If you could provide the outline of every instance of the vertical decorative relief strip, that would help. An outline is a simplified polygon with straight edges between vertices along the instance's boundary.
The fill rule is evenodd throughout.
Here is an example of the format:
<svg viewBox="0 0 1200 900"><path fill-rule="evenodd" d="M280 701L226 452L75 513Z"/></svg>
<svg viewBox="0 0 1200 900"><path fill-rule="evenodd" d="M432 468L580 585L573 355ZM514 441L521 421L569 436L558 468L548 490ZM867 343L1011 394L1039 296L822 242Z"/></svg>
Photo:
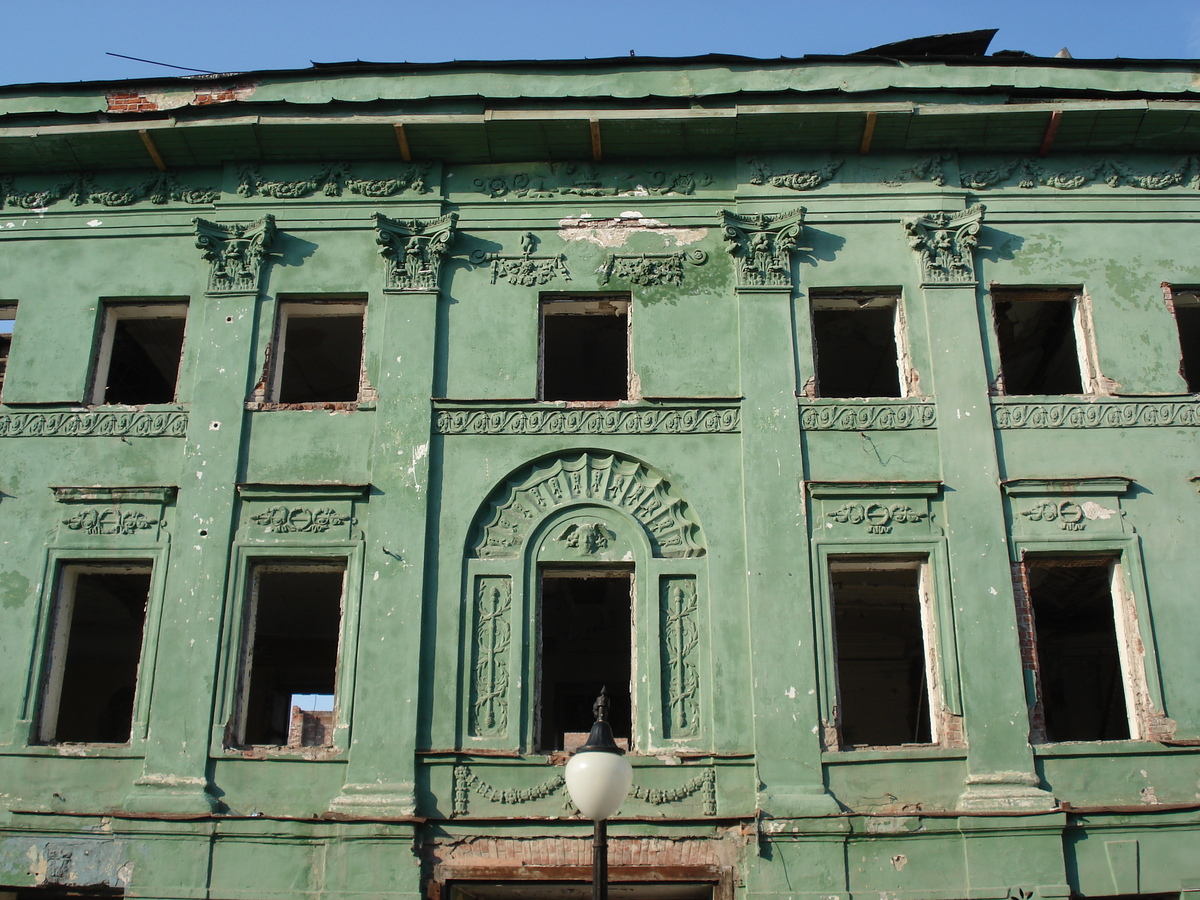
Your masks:
<svg viewBox="0 0 1200 900"><path fill-rule="evenodd" d="M509 674L508 654L511 642L511 579L507 577L481 577L476 580L474 604L474 621L473 678L471 696L471 718L469 732L472 737L503 737L507 734Z"/></svg>
<svg viewBox="0 0 1200 900"><path fill-rule="evenodd" d="M664 736L669 739L691 737L699 733L699 685L697 603L696 579L691 576L678 577L664 577L661 582L660 610L662 683L664 718Z"/></svg>

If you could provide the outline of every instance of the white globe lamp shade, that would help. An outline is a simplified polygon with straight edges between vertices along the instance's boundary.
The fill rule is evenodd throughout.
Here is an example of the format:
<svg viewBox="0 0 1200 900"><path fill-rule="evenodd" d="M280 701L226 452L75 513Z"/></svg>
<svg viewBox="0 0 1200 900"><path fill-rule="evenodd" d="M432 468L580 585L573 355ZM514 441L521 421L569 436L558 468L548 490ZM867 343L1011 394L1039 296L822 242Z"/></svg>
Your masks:
<svg viewBox="0 0 1200 900"><path fill-rule="evenodd" d="M599 751L585 751L574 754L566 765L564 778L568 792L575 805L586 818L596 821L602 821L614 815L627 797L632 786L633 770L627 758L619 753Z"/></svg>

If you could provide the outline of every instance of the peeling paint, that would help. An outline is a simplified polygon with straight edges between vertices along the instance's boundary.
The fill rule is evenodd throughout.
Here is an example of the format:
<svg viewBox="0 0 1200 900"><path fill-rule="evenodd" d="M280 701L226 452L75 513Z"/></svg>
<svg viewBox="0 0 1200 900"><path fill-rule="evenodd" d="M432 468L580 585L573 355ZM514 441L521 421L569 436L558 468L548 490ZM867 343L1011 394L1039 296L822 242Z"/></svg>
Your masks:
<svg viewBox="0 0 1200 900"><path fill-rule="evenodd" d="M669 226L660 220L645 217L635 211L627 211L618 217L607 219L592 219L586 212L579 216L560 219L558 236L564 241L588 241L602 248L624 247L632 235L642 233L660 235L663 239L664 245L681 247L703 241L709 233L709 228L688 229Z"/></svg>

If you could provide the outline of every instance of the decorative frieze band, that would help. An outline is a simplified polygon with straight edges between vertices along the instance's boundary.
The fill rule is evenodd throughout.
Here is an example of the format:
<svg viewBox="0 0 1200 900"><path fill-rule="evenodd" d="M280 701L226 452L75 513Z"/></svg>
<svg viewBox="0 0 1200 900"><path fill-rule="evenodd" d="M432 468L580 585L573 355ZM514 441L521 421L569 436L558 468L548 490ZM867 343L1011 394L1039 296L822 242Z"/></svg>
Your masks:
<svg viewBox="0 0 1200 900"><path fill-rule="evenodd" d="M185 437L187 432L188 414L183 412L126 412L105 410L92 412L39 413L0 413L0 437L127 437Z"/></svg>
<svg viewBox="0 0 1200 900"><path fill-rule="evenodd" d="M1002 429L1068 429L1146 427L1200 427L1200 402L1195 400L1158 402L1139 400L1104 400L1100 401L1056 402L995 402L991 408L995 427Z"/></svg>
<svg viewBox="0 0 1200 900"><path fill-rule="evenodd" d="M736 407L629 409L572 409L560 408L540 410L516 409L440 409L435 415L435 432L445 435L529 435L574 434L614 435L625 434L730 434L740 432L740 410Z"/></svg>
<svg viewBox="0 0 1200 900"><path fill-rule="evenodd" d="M927 429L936 427L936 407L930 402L898 402L824 403L801 406L801 428L807 431L850 431Z"/></svg>
<svg viewBox="0 0 1200 900"><path fill-rule="evenodd" d="M1027 157L1000 159L989 165L967 169L968 160L960 160L962 169L957 178L959 186L971 191L981 191L1014 186L1023 190L1046 188L1058 191L1072 191L1095 185L1105 185L1111 188L1125 187L1149 191L1160 191L1179 186L1195 189L1200 186L1200 156L1183 156L1144 164L1130 165L1114 159L1075 161L1069 158L1053 164ZM811 191L832 182L846 160L834 159L823 165L782 171L777 171L764 161L750 160L750 184L777 187L799 192ZM953 178L946 173L947 164L954 159L953 155L944 153L928 156L909 166L879 175L872 175L870 180L890 185L925 181L941 187Z"/></svg>
<svg viewBox="0 0 1200 900"><path fill-rule="evenodd" d="M332 163L324 166L306 177L290 180L273 180L264 177L258 167L248 166L239 170L237 194L248 197L258 195L275 199L301 199L318 193L327 197L341 197L344 190L371 199L384 198L410 191L419 194L429 193L430 189L425 181L432 166L428 163L411 163L395 177L376 179L353 178L350 163Z"/></svg>
<svg viewBox="0 0 1200 900"><path fill-rule="evenodd" d="M189 205L210 205L220 198L220 189L210 187L188 187L181 183L176 172L168 170L140 177L126 184L110 188L103 188L97 185L93 173L81 173L47 188L36 190L22 190L17 188L12 177L0 180L0 207L7 206L30 210L44 210L64 201L76 206L92 203L107 207L127 207L146 200L156 205L178 202Z"/></svg>
<svg viewBox="0 0 1200 900"><path fill-rule="evenodd" d="M524 199L548 199L560 196L580 196L587 197L692 195L697 188L713 183L712 176L706 173L658 170L635 174L613 170L602 171L590 163L564 163L550 163L543 171L527 171L476 178L473 183L475 190L491 198L512 197Z"/></svg>

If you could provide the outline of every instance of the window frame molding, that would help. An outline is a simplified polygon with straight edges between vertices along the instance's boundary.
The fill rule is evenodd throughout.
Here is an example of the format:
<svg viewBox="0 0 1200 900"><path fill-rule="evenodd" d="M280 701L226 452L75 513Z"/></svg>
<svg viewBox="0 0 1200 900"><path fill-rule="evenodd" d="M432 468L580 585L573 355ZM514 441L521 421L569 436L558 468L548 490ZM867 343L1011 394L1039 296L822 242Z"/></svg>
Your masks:
<svg viewBox="0 0 1200 900"><path fill-rule="evenodd" d="M264 376L253 391L246 405L250 410L353 410L371 408L376 399L375 392L369 385L366 368L367 364L369 296L362 292L319 294L282 294L276 296L274 306L270 313L269 332L270 338L266 348L263 364ZM359 390L354 400L322 400L298 402L278 400L282 380L286 348L287 323L293 308L305 308L309 309L307 317L339 316L339 308L355 307L361 310L362 335L358 365Z"/></svg>
<svg viewBox="0 0 1200 900"><path fill-rule="evenodd" d="M818 704L824 757L853 760L861 753L883 758L940 750L964 752L966 731L947 540L936 520L941 482L808 482L810 530L810 549ZM849 557L908 560L923 556L923 581L930 596L921 613L928 678L937 680L936 694L932 689L929 697L938 701L936 710L931 703L930 730L935 743L898 746L869 746L841 749L836 717L839 698L830 559L838 557ZM850 535L824 522L825 500L832 503L859 502L865 507L881 499L907 501L925 510L920 526L905 525L913 531ZM961 724L961 736L944 733L941 718L956 718ZM929 641L925 616L932 623L933 641ZM829 737L838 738L836 746Z"/></svg>
<svg viewBox="0 0 1200 900"><path fill-rule="evenodd" d="M954 749L958 745L948 740L942 719L947 715L962 716L948 561L944 541L934 539L878 542L823 542L814 547L814 608L817 619L817 654L821 724L826 733L824 753L905 753L935 749ZM840 704L833 597L830 563L848 559L880 561L894 559L897 563L918 562L921 580L920 602L921 622L930 706L931 743L842 747L837 716ZM832 733L838 736L838 746L831 746L828 737Z"/></svg>
<svg viewBox="0 0 1200 900"><path fill-rule="evenodd" d="M809 288L807 296L810 360L813 383L811 399L821 399L833 402L913 400L921 398L911 356L906 306L902 288L887 286L883 287L831 287ZM899 390L899 397L879 395L864 397L833 397L821 393L818 365L819 349L816 338L815 313L820 310L887 308L893 309L892 328L896 351L895 360ZM862 303L857 300L870 295L870 299Z"/></svg>
<svg viewBox="0 0 1200 900"><path fill-rule="evenodd" d="M18 300L0 299L0 321L12 323L6 330L0 330L0 335L7 339L8 347L7 351L0 359L0 404L3 403L2 395L5 376L9 359L11 358L12 346L15 336L16 321L19 309L19 304Z"/></svg>
<svg viewBox="0 0 1200 900"><path fill-rule="evenodd" d="M1024 398L1092 397L1109 396L1111 392L1101 372L1092 298L1085 284L1054 285L1050 284L1006 284L990 282L984 295L988 343L988 364L991 370L990 385L995 396L1019 399ZM1014 394L1007 390L1001 351L999 330L996 312L997 292L1017 294L1073 294L1070 300L1047 297L1045 302L1070 302L1073 340L1082 394Z"/></svg>
<svg viewBox="0 0 1200 900"><path fill-rule="evenodd" d="M1129 534L1125 536L1103 536L1075 535L1058 539L1013 537L1010 542L1012 549L1012 563L1020 568L1022 579L1026 578L1026 566L1029 559L1060 559L1087 558L1111 560L1110 587L1130 738L1116 741L1035 741L1032 718L1030 724L1030 741L1036 755L1044 747L1105 747L1115 744L1155 744L1149 717L1156 711L1165 711L1160 670L1139 535ZM1031 716L1040 698L1033 683L1026 681L1026 701ZM1130 657L1127 645L1141 645L1140 659ZM1032 637L1035 654L1037 650L1036 623ZM1122 597L1117 596L1116 586L1119 577Z"/></svg>
<svg viewBox="0 0 1200 900"><path fill-rule="evenodd" d="M303 758L309 761L337 761L345 758L351 746L356 664L365 554L365 544L360 538L343 541L323 540L306 541L292 540L271 544L258 540L239 539L233 542L229 579L226 587L216 689L216 698L209 753L213 759L252 758ZM328 747L296 747L231 743L238 729L234 718L240 714L245 669L243 656L247 634L247 607L251 594L250 578L255 565L262 563L316 563L343 558L345 567L335 691L335 716L332 745Z"/></svg>
<svg viewBox="0 0 1200 900"><path fill-rule="evenodd" d="M547 755L538 745L540 615L542 567L610 570L630 574L631 606L631 698L632 706L631 753L634 757L708 751L714 746L713 695L711 680L711 608L706 557L656 557L642 528L626 512L601 502L566 503L541 520L527 538L519 555L512 558L468 558L464 567L463 600L459 617L463 663L455 678L459 693L458 750L467 754L475 752ZM669 738L663 679L662 590L669 579L693 579L696 594L697 666L699 676L697 710L698 724L694 734ZM501 734L472 735L472 683L475 676L475 605L479 586L491 579L506 579L510 591L508 617L511 633L504 659L508 674L504 699L508 712L508 724ZM570 559L547 550L563 526L583 516L605 523L631 548L631 558Z"/></svg>
<svg viewBox="0 0 1200 900"><path fill-rule="evenodd" d="M117 543L112 539L92 537L91 542L69 541L48 547L42 574L42 589L39 594L30 664L15 733L21 745L11 751L23 755L87 757L144 757L148 733L150 700L152 695L169 558L169 541L154 542L124 538ZM44 700L51 673L54 636L61 589L67 568L71 566L102 566L106 564L150 565L150 582L135 692L130 739L127 744L46 742L41 738Z"/></svg>
<svg viewBox="0 0 1200 900"><path fill-rule="evenodd" d="M99 297L97 313L97 335L94 345L85 401L87 405L106 407L174 407L180 405L180 391L183 381L184 361L188 343L187 333L191 303L188 296L157 296L153 297ZM184 334L181 346L172 399L166 402L142 404L108 403L105 399L108 377L111 367L116 322L120 319L154 319L159 318L183 318ZM155 314L149 311L181 310L182 316ZM143 314L122 314L122 310L136 310Z"/></svg>
<svg viewBox="0 0 1200 900"><path fill-rule="evenodd" d="M631 291L541 291L537 297L537 349L536 402L563 405L567 407L611 407L641 400L640 382L635 370L633 322L634 298ZM624 397L610 400L591 400L550 398L546 397L545 382L545 322L547 306L594 303L604 301L624 305L623 315L625 319L625 350L626 368ZM603 317L616 315L602 312L581 312L573 315ZM560 313L560 315L571 315L574 313Z"/></svg>

